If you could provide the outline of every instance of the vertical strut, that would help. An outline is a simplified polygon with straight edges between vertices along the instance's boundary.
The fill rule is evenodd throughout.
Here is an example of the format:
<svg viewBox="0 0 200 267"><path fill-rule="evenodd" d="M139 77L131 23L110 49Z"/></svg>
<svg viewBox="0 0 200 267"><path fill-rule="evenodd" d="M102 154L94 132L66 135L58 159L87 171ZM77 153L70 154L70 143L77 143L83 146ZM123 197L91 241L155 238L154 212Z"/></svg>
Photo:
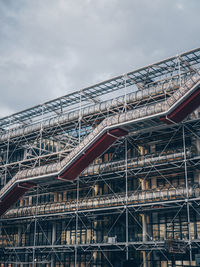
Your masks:
<svg viewBox="0 0 200 267"><path fill-rule="evenodd" d="M34 225L34 233L33 248L33 252L32 267L36 266L35 265L35 255L36 239L37 223L37 215L38 199L38 191L39 187L37 187L37 192L36 201L35 214L34 218L35 216Z"/></svg>
<svg viewBox="0 0 200 267"><path fill-rule="evenodd" d="M187 164L186 151L185 134L185 129L184 124L182 128L183 134L183 141L184 157L184 161L185 177L185 183L186 193L186 197L185 202L186 200L187 214L188 231L189 242L189 246L190 260L190 264L192 267L192 254L191 237L191 232L190 215L190 210L189 201L189 196L188 179Z"/></svg>
<svg viewBox="0 0 200 267"><path fill-rule="evenodd" d="M75 212L76 218L76 222L75 239L75 267L77 267L77 251L78 239L77 241L78 233L78 213L79 197L79 176L77 179L77 185L76 189L77 191L76 208L76 214ZM81 141L81 126L82 110L82 91L80 91L80 95L79 116L79 122L78 120L79 126L79 145Z"/></svg>
<svg viewBox="0 0 200 267"><path fill-rule="evenodd" d="M9 155L10 141L10 132L11 118L10 119L9 125L8 136L7 150L6 153L6 163L5 172L4 181L3 185L5 186L7 182L7 175L8 169L7 165L9 162Z"/></svg>
<svg viewBox="0 0 200 267"><path fill-rule="evenodd" d="M128 245L128 241L129 243L128 237L129 233L128 232L128 182L127 167L127 138L125 138L125 166L126 164L125 171L125 175L126 191L126 206L125 204L126 210L126 259L127 261L129 257L128 252L129 254Z"/></svg>

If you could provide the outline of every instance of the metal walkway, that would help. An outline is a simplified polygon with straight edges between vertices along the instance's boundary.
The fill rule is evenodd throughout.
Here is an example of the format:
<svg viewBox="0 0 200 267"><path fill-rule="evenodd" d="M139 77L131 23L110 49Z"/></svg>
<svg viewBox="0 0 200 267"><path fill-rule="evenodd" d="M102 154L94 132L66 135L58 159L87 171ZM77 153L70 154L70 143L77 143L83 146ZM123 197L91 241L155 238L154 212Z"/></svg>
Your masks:
<svg viewBox="0 0 200 267"><path fill-rule="evenodd" d="M67 180L73 180L99 156L105 151L119 138L128 134L128 130L127 126L136 122L143 120L147 120L150 118L158 118L163 122L168 124L180 122L190 113L198 107L200 103L200 74L196 73L182 86L178 89L168 98L159 102L140 107L112 116L105 119L71 152L60 162L37 167L36 168L20 171L4 186L0 192L0 215L3 215L8 208L13 204L27 191L35 185L35 182L43 180L44 178L53 177L56 179Z"/></svg>

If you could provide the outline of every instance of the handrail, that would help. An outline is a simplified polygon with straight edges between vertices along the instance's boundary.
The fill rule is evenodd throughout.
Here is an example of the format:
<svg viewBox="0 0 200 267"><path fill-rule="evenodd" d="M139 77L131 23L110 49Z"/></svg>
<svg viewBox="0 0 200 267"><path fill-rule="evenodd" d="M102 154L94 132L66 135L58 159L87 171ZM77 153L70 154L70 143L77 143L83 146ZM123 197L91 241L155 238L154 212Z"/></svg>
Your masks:
<svg viewBox="0 0 200 267"><path fill-rule="evenodd" d="M71 164L74 159L81 153L91 144L97 139L99 135L101 135L108 130L112 128L117 127L124 124L131 123L139 119L144 119L156 115L167 114L170 110L174 110L178 101L180 102L185 95L191 93L188 91L192 90L194 85L197 84L199 87L200 74L194 74L190 80L186 82L184 86L179 89L166 101L159 103L152 104L126 112L126 113L119 114L109 117L105 119L86 137L84 139L79 145L60 162L42 166L31 169L20 171L13 177L13 181L20 180L24 180L24 178L28 178L46 175L55 174L59 175L67 165ZM2 193L0 190L0 197Z"/></svg>
<svg viewBox="0 0 200 267"><path fill-rule="evenodd" d="M119 106L123 106L124 103L129 104L135 104L141 101L143 102L149 98L153 101L154 96L164 95L172 92L178 88L178 80L173 81L173 83L169 85L168 83L160 84L155 87L146 88L142 91L138 91L130 93L126 95L126 100L124 95L119 97L104 101L100 103L81 108L81 115L83 118L100 112L104 112L108 110L111 110ZM0 134L0 142L4 142L9 139L9 140L26 135L29 135L35 132L40 131L41 127L41 122L36 123L31 125L27 125L9 130ZM55 126L60 125L66 124L67 122L71 122L78 119L80 114L80 110L76 110L48 119L47 119L42 122L43 131Z"/></svg>
<svg viewBox="0 0 200 267"><path fill-rule="evenodd" d="M128 192L128 205L134 204L149 203L157 203L163 201L168 201L176 199L176 200L181 199L185 199L187 192L186 187L180 186L176 188L169 187L171 188L141 190L133 191ZM118 206L123 206L126 202L126 193L119 193L115 195L110 194L93 197L87 198L80 198L78 205L78 210L98 209L99 208L113 206L117 205ZM77 209L77 204L75 200L70 201L44 204L37 205L37 215L44 214L48 214L64 212L69 212ZM28 216L34 215L36 211L36 206L30 206L26 207L21 207L12 209L5 214L4 217L5 218ZM195 196L196 197L200 197L200 186L196 187L189 187L188 190L190 198Z"/></svg>
<svg viewBox="0 0 200 267"><path fill-rule="evenodd" d="M68 169L87 151L101 138L106 134L109 135L109 131L137 121L155 117L159 117L166 116L173 111L194 92L199 89L200 79L200 73L197 73L182 86L165 101L155 103L141 107L135 109L130 111L112 116L105 119L86 137L84 139L79 145L60 162L42 166L31 169L20 171L1 189L0 194L1 199L5 197L15 184L30 180L47 177L52 176L58 177L62 175ZM121 134L125 136L125 133ZM117 135L116 139L119 137Z"/></svg>

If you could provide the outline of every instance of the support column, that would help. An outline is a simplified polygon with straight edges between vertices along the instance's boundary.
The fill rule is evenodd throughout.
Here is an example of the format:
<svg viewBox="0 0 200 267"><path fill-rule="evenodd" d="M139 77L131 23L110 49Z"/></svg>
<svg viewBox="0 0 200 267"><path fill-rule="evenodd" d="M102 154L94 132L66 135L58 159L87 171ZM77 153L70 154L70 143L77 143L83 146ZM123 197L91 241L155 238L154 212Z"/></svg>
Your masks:
<svg viewBox="0 0 200 267"><path fill-rule="evenodd" d="M128 149L127 138L125 140L125 160L126 164L125 171L125 181L126 197L125 213L126 215L126 260L129 260L129 222L128 205L128 169L127 164L128 160L127 155L128 155L127 153Z"/></svg>
<svg viewBox="0 0 200 267"><path fill-rule="evenodd" d="M143 236L143 242L147 241L147 215L146 214L142 214L142 224L143 230L142 228Z"/></svg>
<svg viewBox="0 0 200 267"><path fill-rule="evenodd" d="M79 226L78 228L79 224L78 226L79 220L79 216L78 212L79 204L79 178L78 176L77 183L77 193L76 208L76 213L75 211L76 219L76 228L75 235L76 233L75 240L75 263L74 267L77 267L78 265L77 258L78 260L78 249L77 251L78 243L78 230L80 231Z"/></svg>
<svg viewBox="0 0 200 267"><path fill-rule="evenodd" d="M196 142L196 146L197 154L200 155L200 137L198 139L197 137L195 144Z"/></svg>
<svg viewBox="0 0 200 267"><path fill-rule="evenodd" d="M157 178L153 177L151 180L151 187L152 189L156 189L157 187Z"/></svg>
<svg viewBox="0 0 200 267"><path fill-rule="evenodd" d="M200 185L200 171L199 170L195 170L194 175L194 183Z"/></svg>
<svg viewBox="0 0 200 267"><path fill-rule="evenodd" d="M195 153L198 155L200 155L200 137L198 135L194 135L192 139L193 146L195 150Z"/></svg>
<svg viewBox="0 0 200 267"><path fill-rule="evenodd" d="M18 236L17 245L20 246L21 246L22 240L22 231L23 229L21 225L19 225L18 228Z"/></svg>
<svg viewBox="0 0 200 267"><path fill-rule="evenodd" d="M56 224L57 223L53 222L52 229L52 246L55 244L56 240ZM53 252L52 251L51 258L51 267L54 267L55 265L55 256Z"/></svg>
<svg viewBox="0 0 200 267"><path fill-rule="evenodd" d="M187 215L188 231L188 240L190 260L190 264L192 267L192 253L191 236L191 232L190 215L190 211L189 198L188 180L188 178L187 163L186 148L185 135L185 131L184 124L182 130L183 138L183 142L184 158L185 175L185 182L186 196L185 200L187 209Z"/></svg>
<svg viewBox="0 0 200 267"><path fill-rule="evenodd" d="M97 196L98 195L99 187L99 185L97 183L94 187L94 194L92 195Z"/></svg>
<svg viewBox="0 0 200 267"><path fill-rule="evenodd" d="M142 220L142 241L145 242L147 241L147 215L145 214L141 214ZM142 251L143 261L143 267L148 267L148 260L147 262L148 257L148 253L146 251ZM142 179L141 180L141 188L142 190L146 190L146 186L147 186L146 180Z"/></svg>
<svg viewBox="0 0 200 267"><path fill-rule="evenodd" d="M147 181L144 179L140 179L141 188L142 192L144 190L146 190L147 185Z"/></svg>
<svg viewBox="0 0 200 267"><path fill-rule="evenodd" d="M0 222L0 246L3 246L2 231L2 222ZM0 266L1 267L1 264Z"/></svg>
<svg viewBox="0 0 200 267"><path fill-rule="evenodd" d="M147 215L145 214L140 215L142 216L142 241L145 242L147 241ZM142 251L143 261L143 267L148 267L148 261L147 263L148 253L146 251Z"/></svg>
<svg viewBox="0 0 200 267"><path fill-rule="evenodd" d="M161 261L161 267L167 267L167 261Z"/></svg>

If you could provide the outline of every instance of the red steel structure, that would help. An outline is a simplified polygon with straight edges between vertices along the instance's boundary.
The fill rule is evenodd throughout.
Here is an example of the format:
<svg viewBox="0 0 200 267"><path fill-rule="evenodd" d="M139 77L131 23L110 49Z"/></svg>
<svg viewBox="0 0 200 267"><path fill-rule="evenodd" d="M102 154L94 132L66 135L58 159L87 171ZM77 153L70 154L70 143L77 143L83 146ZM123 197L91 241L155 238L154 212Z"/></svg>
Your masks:
<svg viewBox="0 0 200 267"><path fill-rule="evenodd" d="M63 179L69 180L73 180L85 169L98 157L104 152L120 137L124 136L128 134L128 132L122 129L118 128L109 131L105 133L93 144L92 144L90 148L85 151L83 155L82 155L68 168L65 171L60 177Z"/></svg>

